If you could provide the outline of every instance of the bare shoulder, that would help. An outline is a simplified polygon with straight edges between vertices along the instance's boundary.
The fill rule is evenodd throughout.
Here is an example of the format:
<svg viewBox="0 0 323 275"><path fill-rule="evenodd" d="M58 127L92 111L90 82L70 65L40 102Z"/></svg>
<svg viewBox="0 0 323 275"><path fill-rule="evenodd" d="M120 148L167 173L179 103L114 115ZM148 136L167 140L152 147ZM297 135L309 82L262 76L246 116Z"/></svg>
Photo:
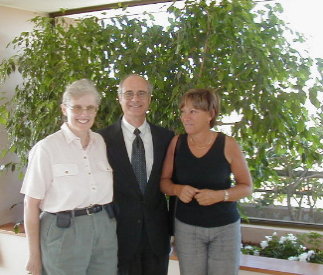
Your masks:
<svg viewBox="0 0 323 275"><path fill-rule="evenodd" d="M238 143L233 137L229 136L225 136L225 154L226 158L230 164L233 158L234 159L239 155L241 154L241 150L239 145Z"/></svg>
<svg viewBox="0 0 323 275"><path fill-rule="evenodd" d="M237 141L232 137L227 135L225 135L225 146L229 148L233 147L237 147L238 146L239 148L239 145Z"/></svg>
<svg viewBox="0 0 323 275"><path fill-rule="evenodd" d="M172 153L176 150L175 149L177 142L179 136L177 134L175 137L174 135L169 143L168 148L168 152L174 154Z"/></svg>
<svg viewBox="0 0 323 275"><path fill-rule="evenodd" d="M176 146L179 136L180 135L175 135L172 139L169 146L170 147L174 149Z"/></svg>
<svg viewBox="0 0 323 275"><path fill-rule="evenodd" d="M179 137L179 135L175 135L172 139L171 142L175 142L176 143Z"/></svg>

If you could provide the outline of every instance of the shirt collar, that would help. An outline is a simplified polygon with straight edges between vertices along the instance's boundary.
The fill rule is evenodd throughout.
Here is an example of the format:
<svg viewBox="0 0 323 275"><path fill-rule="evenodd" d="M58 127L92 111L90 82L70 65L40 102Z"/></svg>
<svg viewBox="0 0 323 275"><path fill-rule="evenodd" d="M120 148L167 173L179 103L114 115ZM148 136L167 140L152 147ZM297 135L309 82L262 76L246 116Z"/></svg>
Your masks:
<svg viewBox="0 0 323 275"><path fill-rule="evenodd" d="M61 127L62 132L68 144L69 144L75 140L80 140L80 138L74 134L68 126L68 125L66 122L62 124ZM89 130L89 134L90 138L89 144L93 143L94 141L94 134L92 130Z"/></svg>
<svg viewBox="0 0 323 275"><path fill-rule="evenodd" d="M122 118L122 123L124 127L129 133L133 134L134 130L137 128L140 130L142 136L143 135L144 135L146 131L148 124L147 120L145 119L142 125L138 127L134 127L134 126L127 122L125 118L124 119L124 115Z"/></svg>

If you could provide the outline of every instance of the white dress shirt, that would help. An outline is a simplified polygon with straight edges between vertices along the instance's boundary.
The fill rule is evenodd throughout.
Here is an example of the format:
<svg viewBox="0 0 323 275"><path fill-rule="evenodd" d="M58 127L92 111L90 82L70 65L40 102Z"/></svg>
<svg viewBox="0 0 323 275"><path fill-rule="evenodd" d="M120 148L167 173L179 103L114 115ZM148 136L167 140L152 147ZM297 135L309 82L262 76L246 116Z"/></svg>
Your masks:
<svg viewBox="0 0 323 275"><path fill-rule="evenodd" d="M98 204L103 205L112 201L113 193L113 178L111 166L108 162L106 154L106 145L101 135L90 131L90 141L86 149L83 149L80 138L73 133L66 124L62 125L60 130L38 142L31 150L29 156L29 161L22 187L21 192L33 198L41 200L40 208L44 211L51 212L56 212L87 207L91 205Z"/></svg>
<svg viewBox="0 0 323 275"><path fill-rule="evenodd" d="M143 142L145 150L146 167L147 175L147 182L149 178L151 173L153 162L153 145L152 136L151 132L150 127L146 120L145 120L143 124L139 127L137 128L141 131L140 136ZM130 161L131 163L132 145L135 138L136 137L134 133L133 133L136 128L126 121L127 120L123 117L121 122L121 126L128 155Z"/></svg>

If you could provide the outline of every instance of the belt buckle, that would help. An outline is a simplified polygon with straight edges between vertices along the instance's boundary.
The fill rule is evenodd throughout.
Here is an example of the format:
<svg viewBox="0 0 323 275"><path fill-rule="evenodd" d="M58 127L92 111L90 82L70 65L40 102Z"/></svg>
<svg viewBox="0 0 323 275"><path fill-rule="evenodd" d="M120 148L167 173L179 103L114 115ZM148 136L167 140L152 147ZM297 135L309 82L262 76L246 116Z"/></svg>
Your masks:
<svg viewBox="0 0 323 275"><path fill-rule="evenodd" d="M86 210L86 214L89 216L93 214L94 213L90 213L90 208L92 207L88 207L84 210Z"/></svg>

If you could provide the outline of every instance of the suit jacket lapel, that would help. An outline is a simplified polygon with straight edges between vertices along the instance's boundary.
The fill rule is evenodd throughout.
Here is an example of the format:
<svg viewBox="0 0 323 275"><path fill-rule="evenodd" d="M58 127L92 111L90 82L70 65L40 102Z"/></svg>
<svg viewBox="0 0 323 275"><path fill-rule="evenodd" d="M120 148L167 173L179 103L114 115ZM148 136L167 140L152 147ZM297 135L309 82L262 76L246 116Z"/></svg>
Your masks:
<svg viewBox="0 0 323 275"><path fill-rule="evenodd" d="M152 176L156 174L157 165L160 160L160 138L158 134L158 128L154 127L155 126L149 123L151 131L153 144L153 159L154 159L150 176L148 182L149 184L150 179L151 179L154 177Z"/></svg>
<svg viewBox="0 0 323 275"><path fill-rule="evenodd" d="M128 165L126 166L131 166L131 165L126 148L125 141L124 143L124 138L121 126L121 119L119 119L119 120L115 125L115 131L113 134L113 138L114 148L119 152L114 152L117 153L118 153L119 158L118 159L122 160L123 164Z"/></svg>
<svg viewBox="0 0 323 275"><path fill-rule="evenodd" d="M116 164L119 169L123 171L125 180L125 184L131 184L130 188L135 188L136 192L141 193L139 186L137 183L136 177L133 171L133 169L130 161L128 155L121 126L121 119L119 119L114 128L113 139L114 156L116 161Z"/></svg>

